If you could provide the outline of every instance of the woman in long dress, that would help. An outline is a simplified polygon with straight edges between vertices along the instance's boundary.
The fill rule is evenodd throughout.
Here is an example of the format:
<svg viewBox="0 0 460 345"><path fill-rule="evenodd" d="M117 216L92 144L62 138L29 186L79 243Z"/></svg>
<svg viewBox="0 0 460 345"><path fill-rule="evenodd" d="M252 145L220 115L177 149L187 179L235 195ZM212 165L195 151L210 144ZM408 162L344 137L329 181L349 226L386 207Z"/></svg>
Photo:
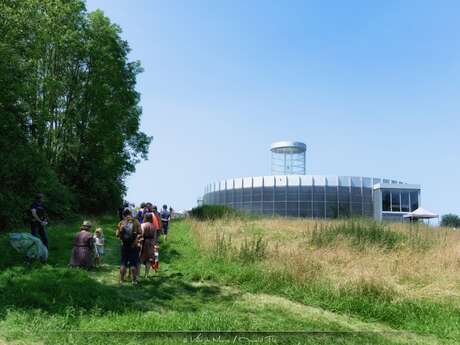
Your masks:
<svg viewBox="0 0 460 345"><path fill-rule="evenodd" d="M93 266L93 255L95 251L93 234L90 231L91 227L91 223L89 221L85 221L76 235L74 239L72 252L70 260L69 266L73 267L90 268Z"/></svg>
<svg viewBox="0 0 460 345"><path fill-rule="evenodd" d="M142 230L141 245L140 261L145 267L145 277L148 276L151 264L155 257L154 254L154 245L156 244L157 230L154 226L153 221L153 213L146 213L144 216L144 221L141 226Z"/></svg>

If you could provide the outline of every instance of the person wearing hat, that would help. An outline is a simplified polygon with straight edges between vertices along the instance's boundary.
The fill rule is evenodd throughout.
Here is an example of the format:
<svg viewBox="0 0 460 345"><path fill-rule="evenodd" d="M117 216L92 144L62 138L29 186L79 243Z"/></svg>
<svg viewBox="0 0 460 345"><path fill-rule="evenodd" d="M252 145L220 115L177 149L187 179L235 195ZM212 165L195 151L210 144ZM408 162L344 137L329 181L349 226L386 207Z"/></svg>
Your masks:
<svg viewBox="0 0 460 345"><path fill-rule="evenodd" d="M93 254L95 251L94 243L94 239L91 230L91 223L88 221L84 221L74 239L73 246L69 266L72 267L91 268L93 265Z"/></svg>

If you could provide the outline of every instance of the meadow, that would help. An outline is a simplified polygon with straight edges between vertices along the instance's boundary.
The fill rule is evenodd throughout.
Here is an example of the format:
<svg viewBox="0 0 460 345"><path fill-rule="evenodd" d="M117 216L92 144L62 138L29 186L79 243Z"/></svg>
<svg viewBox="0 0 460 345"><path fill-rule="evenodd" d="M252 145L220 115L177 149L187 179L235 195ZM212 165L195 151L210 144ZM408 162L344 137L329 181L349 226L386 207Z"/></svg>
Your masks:
<svg viewBox="0 0 460 345"><path fill-rule="evenodd" d="M219 219L175 221L172 226L170 238L161 244L160 256L161 266L158 273L142 280L138 286L118 285L117 278L119 244L114 235L116 220L110 217L93 218L95 225L104 227L107 241L105 263L101 268L88 271L67 268L73 235L77 231L80 220L51 226L49 230L51 247L49 261L46 265L25 263L9 246L6 234L0 235L0 344L139 344L227 343L332 344L456 344L460 338L460 278L459 235L450 229L431 229L420 226L383 225L363 220L322 221L270 218L252 218L233 215ZM234 331L229 334L199 334L205 331ZM286 332L312 332L308 335L296 333L287 334ZM247 334L243 331L257 331L261 334Z"/></svg>

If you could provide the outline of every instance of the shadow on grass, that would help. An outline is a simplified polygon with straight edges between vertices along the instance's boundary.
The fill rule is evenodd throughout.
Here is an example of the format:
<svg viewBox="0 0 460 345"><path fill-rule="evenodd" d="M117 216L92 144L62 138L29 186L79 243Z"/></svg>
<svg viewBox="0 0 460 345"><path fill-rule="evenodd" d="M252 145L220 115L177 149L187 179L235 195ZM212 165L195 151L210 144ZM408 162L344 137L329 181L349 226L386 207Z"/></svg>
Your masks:
<svg viewBox="0 0 460 345"><path fill-rule="evenodd" d="M103 313L109 312L122 313L131 311L168 310L195 311L204 307L209 302L223 302L233 298L216 287L194 285L185 279L181 273L174 271L172 264L182 255L168 242L161 243L160 258L164 268L157 275L144 280L134 288L130 283L118 287L114 273L113 281L99 281L98 277L117 271L119 260L119 243L112 232L106 233L107 255L105 259L105 265L90 272L78 269L67 268L72 241L79 223L69 225L52 228L49 233L50 241L50 259L48 265L36 264L26 264L20 255L9 246L6 235L0 237L0 248L3 252L5 260L0 260L0 318L4 317L8 310L41 311L51 314L65 315L71 307L78 314L93 310L97 310ZM106 226L108 230L114 224L108 222Z"/></svg>
<svg viewBox="0 0 460 345"><path fill-rule="evenodd" d="M180 274L152 277L136 286L129 284L121 286L105 284L97 281L90 276L88 272L77 269L74 270L44 266L37 269L33 268L12 268L0 273L0 317L4 317L8 309L28 311L39 310L53 314L65 314L69 307L73 308L77 313L98 309L101 313L112 312L142 311L163 309L187 311L195 311L202 307L208 302L223 302L233 297L223 294L220 288L207 286L195 286L183 280Z"/></svg>

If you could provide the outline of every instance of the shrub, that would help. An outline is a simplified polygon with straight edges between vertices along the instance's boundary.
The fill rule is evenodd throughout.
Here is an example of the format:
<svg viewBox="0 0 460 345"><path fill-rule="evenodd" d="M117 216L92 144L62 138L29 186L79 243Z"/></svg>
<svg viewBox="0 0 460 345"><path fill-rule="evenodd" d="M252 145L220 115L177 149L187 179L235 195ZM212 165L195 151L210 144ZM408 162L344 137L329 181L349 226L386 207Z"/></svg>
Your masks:
<svg viewBox="0 0 460 345"><path fill-rule="evenodd" d="M442 216L441 225L447 227L460 227L460 218L458 215L452 214L447 214Z"/></svg>
<svg viewBox="0 0 460 345"><path fill-rule="evenodd" d="M191 211L191 216L199 220L214 220L219 219L230 216L236 216L240 214L235 210L226 206L220 205L203 205L193 208Z"/></svg>

